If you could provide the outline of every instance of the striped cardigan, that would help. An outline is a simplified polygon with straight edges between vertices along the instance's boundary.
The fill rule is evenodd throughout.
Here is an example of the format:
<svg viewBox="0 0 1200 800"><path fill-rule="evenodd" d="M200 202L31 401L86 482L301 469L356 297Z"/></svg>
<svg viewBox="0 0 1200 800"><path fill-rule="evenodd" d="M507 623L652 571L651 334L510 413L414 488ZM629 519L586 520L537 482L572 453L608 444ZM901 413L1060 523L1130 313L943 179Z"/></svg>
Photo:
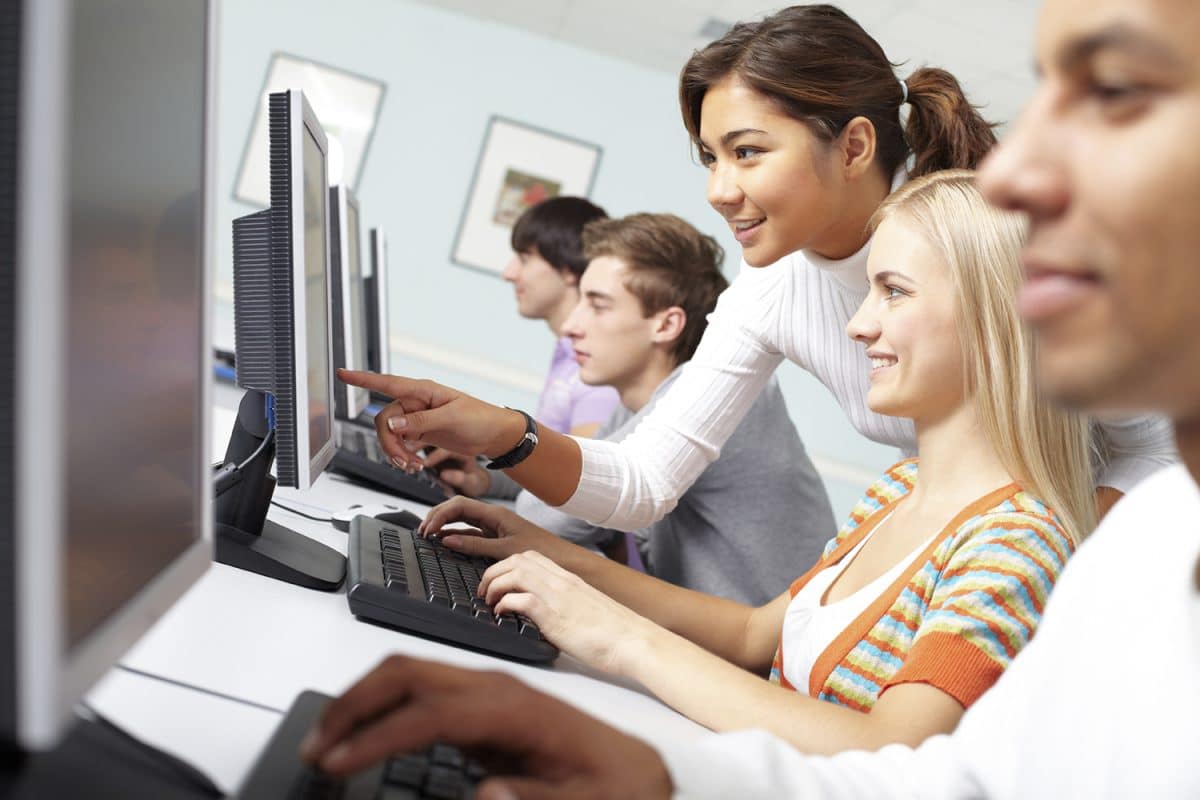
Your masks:
<svg viewBox="0 0 1200 800"><path fill-rule="evenodd" d="M900 683L927 683L951 695L966 709L991 686L1033 634L1050 591L1073 548L1059 521L1044 504L1012 483L977 500L955 517L901 575L817 658L810 675L809 695L867 712L886 689ZM867 491L815 566L791 585L792 598L819 571L836 563L866 536L915 485L918 464L914 458L895 465ZM770 680L794 689L782 675L786 653L781 642L771 671Z"/></svg>

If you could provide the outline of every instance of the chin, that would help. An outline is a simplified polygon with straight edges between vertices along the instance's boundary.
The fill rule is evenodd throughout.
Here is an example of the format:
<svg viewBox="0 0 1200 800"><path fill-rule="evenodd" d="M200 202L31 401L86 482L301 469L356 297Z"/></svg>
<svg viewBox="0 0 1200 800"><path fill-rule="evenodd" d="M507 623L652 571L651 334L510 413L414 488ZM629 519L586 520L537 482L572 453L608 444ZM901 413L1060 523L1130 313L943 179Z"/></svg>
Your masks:
<svg viewBox="0 0 1200 800"><path fill-rule="evenodd" d="M1127 396L1136 392L1137 383L1119 371L1111 369L1101 369L1077 360L1043 358L1039 371L1039 385L1043 393L1059 406L1082 412L1118 411L1139 408L1138 398Z"/></svg>
<svg viewBox="0 0 1200 800"><path fill-rule="evenodd" d="M747 265L753 268L760 268L770 266L795 250L783 250L767 243L742 249L743 259Z"/></svg>
<svg viewBox="0 0 1200 800"><path fill-rule="evenodd" d="M904 412L903 404L897 402L895 398L891 397L884 393L872 390L867 393L866 404L869 410L877 414L885 416L908 416Z"/></svg>

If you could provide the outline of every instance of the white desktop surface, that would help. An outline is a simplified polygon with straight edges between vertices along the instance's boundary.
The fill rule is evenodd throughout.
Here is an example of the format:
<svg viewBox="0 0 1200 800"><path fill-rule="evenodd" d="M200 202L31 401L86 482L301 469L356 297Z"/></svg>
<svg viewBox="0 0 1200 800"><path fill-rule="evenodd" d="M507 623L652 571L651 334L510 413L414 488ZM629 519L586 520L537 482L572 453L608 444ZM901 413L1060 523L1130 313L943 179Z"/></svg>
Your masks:
<svg viewBox="0 0 1200 800"><path fill-rule="evenodd" d="M678 714L637 687L598 673L563 655L550 668L523 665L358 621L349 614L344 589L330 593L301 588L218 563L216 563L120 662L129 669L284 711L300 691L312 689L330 694L340 693L390 654L404 654L463 667L504 671L652 744L697 738L707 731ZM271 713L114 669L89 697L100 712L145 739L191 762L228 790L239 784L279 718ZM318 517L356 504L389 503L423 515L427 507L364 488L325 473L309 491L277 489L274 500ZM273 505L269 517L345 553L347 536L327 523L309 520ZM222 453L236 414L226 407L214 411L214 453Z"/></svg>

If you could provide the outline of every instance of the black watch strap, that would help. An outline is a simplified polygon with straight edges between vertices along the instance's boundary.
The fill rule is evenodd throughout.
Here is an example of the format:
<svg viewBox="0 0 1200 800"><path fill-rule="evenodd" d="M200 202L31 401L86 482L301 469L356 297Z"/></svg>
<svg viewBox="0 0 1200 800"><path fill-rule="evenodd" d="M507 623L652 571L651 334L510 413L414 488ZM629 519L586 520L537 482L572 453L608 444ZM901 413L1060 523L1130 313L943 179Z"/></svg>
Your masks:
<svg viewBox="0 0 1200 800"><path fill-rule="evenodd" d="M525 434L515 447L498 457L490 461L485 465L487 469L494 470L506 469L515 466L523 461L532 453L538 442L537 425L533 418L527 413L518 409L508 409L519 412L525 419L526 425Z"/></svg>

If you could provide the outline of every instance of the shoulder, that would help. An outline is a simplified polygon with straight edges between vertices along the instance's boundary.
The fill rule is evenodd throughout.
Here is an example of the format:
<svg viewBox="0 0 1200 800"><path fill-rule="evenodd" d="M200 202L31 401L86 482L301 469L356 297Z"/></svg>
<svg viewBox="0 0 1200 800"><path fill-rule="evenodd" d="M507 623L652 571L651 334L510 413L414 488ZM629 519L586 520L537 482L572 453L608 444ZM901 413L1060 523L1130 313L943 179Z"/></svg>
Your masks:
<svg viewBox="0 0 1200 800"><path fill-rule="evenodd" d="M1074 550L1074 545L1060 521L1040 499L1023 490L1015 489L1011 494L988 509L963 521L945 543L941 555L945 562L954 563L960 569L968 567L992 568L1002 565L1018 567L1022 571L1033 568L1055 576L1062 570Z"/></svg>
<svg viewBox="0 0 1200 800"><path fill-rule="evenodd" d="M757 321L765 314L782 307L785 287L797 281L799 277L811 271L802 253L796 252L785 256L772 264L761 267L752 267L742 260L738 273L720 296L712 317L717 320L734 319L745 322Z"/></svg>
<svg viewBox="0 0 1200 800"><path fill-rule="evenodd" d="M916 483L918 471L918 460L913 458L903 460L892 466L878 479L867 488L865 492L852 509L847 519L839 530L837 536L827 544L824 555L832 551L837 544L853 532L867 519L881 509L891 505L910 492Z"/></svg>

